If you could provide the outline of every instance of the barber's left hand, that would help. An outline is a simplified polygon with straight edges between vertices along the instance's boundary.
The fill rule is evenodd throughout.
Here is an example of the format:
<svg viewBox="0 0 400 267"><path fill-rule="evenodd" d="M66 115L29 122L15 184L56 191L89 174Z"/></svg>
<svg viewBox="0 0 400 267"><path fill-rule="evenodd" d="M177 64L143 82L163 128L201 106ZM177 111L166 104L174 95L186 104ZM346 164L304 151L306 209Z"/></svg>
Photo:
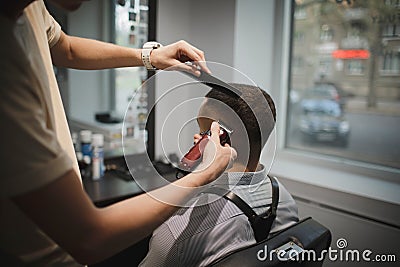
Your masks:
<svg viewBox="0 0 400 267"><path fill-rule="evenodd" d="M186 42L182 40L175 43L156 49L152 50L150 57L152 65L159 69L174 68L185 71L191 72L198 76L200 75L199 66L204 72L211 73L207 66L206 67L204 52ZM194 65L185 64L181 64L188 61L193 61Z"/></svg>

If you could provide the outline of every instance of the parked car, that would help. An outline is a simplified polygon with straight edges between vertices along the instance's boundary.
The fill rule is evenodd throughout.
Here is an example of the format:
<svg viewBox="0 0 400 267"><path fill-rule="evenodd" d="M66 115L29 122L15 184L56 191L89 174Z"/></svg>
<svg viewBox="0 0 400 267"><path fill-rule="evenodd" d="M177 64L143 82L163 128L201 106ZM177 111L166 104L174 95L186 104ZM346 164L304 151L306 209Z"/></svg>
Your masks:
<svg viewBox="0 0 400 267"><path fill-rule="evenodd" d="M332 100L338 103L339 104L341 109L344 109L346 103L346 99L347 95L344 90L342 90L339 86L334 83L326 82L316 82L313 87L307 90L306 91L304 97L305 98L307 99L312 98L327 99Z"/></svg>
<svg viewBox="0 0 400 267"><path fill-rule="evenodd" d="M350 132L350 127L349 123L346 119L340 106L335 100L323 99L313 98L315 99L303 99L301 103L302 113L300 117L300 130L304 141L311 142L309 141L331 142L335 142L344 147L348 145L349 134Z"/></svg>

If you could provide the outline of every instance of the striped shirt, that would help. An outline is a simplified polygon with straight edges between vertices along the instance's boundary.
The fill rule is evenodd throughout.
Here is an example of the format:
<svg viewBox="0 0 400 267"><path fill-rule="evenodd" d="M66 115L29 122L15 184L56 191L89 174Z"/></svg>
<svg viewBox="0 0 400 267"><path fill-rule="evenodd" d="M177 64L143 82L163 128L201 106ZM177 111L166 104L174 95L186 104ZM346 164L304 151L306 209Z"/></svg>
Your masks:
<svg viewBox="0 0 400 267"><path fill-rule="evenodd" d="M206 193L198 196L191 207L178 210L174 215L154 231L149 246L149 252L140 265L153 267L162 266L207 266L230 252L256 243L252 229L247 217L235 204L221 197ZM261 214L267 210L272 200L272 189L264 167L260 165L260 171L243 173L235 172L226 173L213 183L219 187L227 187L250 205L257 214ZM286 189L279 182L279 201L276 218L271 229L271 233L284 229L298 221L297 208L293 199ZM206 205L198 205L202 203L210 203Z"/></svg>

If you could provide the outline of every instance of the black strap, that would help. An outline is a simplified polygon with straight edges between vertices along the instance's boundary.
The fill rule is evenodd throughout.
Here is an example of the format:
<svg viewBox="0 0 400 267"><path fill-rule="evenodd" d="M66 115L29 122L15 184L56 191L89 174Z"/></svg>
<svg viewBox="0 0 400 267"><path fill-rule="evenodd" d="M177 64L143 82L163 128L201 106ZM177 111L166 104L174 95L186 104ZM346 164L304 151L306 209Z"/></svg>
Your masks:
<svg viewBox="0 0 400 267"><path fill-rule="evenodd" d="M221 196L232 202L249 218L254 218L258 216L248 204L241 198L237 195L232 192L222 188L218 187L210 187L210 188L204 191L203 193L210 193Z"/></svg>
<svg viewBox="0 0 400 267"><path fill-rule="evenodd" d="M275 177L268 176L271 182L272 190L272 202L268 210L264 213L258 216L249 205L241 198L232 192L222 188L218 187L212 187L204 191L203 193L210 193L222 196L226 199L232 202L247 216L249 221L251 225L257 242L261 241L267 238L270 232L273 223L276 217L277 209L279 201L279 185Z"/></svg>
<svg viewBox="0 0 400 267"><path fill-rule="evenodd" d="M268 176L271 182L272 190L272 202L270 208L264 213L258 216L257 217L253 223L251 221L249 222L252 223L253 231L257 234L255 234L256 240L258 242L263 240L267 238L271 230L272 226L277 214L277 209L279 201L279 185L275 177Z"/></svg>

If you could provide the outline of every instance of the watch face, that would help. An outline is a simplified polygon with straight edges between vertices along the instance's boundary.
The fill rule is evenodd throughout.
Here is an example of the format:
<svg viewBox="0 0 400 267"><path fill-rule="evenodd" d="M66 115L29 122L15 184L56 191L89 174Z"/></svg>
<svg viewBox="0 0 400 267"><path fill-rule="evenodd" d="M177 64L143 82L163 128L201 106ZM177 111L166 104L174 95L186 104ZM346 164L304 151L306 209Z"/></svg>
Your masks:
<svg viewBox="0 0 400 267"><path fill-rule="evenodd" d="M144 49L156 49L162 47L162 45L160 43L156 42L146 42L143 46Z"/></svg>

